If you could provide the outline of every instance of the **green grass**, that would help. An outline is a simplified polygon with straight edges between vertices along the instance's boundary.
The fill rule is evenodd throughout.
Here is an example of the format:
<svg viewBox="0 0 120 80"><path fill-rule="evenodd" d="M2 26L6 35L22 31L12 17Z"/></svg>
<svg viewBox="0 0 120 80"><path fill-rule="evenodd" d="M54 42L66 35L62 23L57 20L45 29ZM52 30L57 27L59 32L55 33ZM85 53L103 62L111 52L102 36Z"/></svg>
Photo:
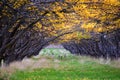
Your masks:
<svg viewBox="0 0 120 80"><path fill-rule="evenodd" d="M71 61L65 60L67 61L62 61L59 63L59 67L57 68L41 68L32 70L18 71L11 76L10 80L120 80L120 69L116 68L113 68L107 65L102 65L94 62L88 61L84 61L86 62L82 63L77 60L69 60Z"/></svg>
<svg viewBox="0 0 120 80"><path fill-rule="evenodd" d="M98 63L98 60L97 59L93 59L89 57L79 56L69 56L63 57L61 60L61 58L48 56L42 55L38 60L42 57L46 58L52 66L50 66L46 68L42 67L42 68L29 69L21 70L16 70L16 72L15 72L10 76L9 80L120 80L120 68L111 67L110 65L102 64ZM56 60L58 60L58 62L53 62ZM54 67L55 66L57 67Z"/></svg>

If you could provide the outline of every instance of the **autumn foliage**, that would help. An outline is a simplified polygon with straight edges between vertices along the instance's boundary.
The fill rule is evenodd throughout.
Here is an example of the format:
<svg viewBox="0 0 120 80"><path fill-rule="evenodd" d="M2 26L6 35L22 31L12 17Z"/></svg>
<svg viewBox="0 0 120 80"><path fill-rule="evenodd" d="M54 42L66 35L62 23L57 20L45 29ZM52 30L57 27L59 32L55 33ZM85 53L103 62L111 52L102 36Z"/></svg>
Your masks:
<svg viewBox="0 0 120 80"><path fill-rule="evenodd" d="M58 43L66 42L72 40L78 41L84 38L84 39L91 38L93 35L101 33L107 33L120 28L120 1L118 0L1 0L0 3L0 61L3 60L8 64L9 63L16 60L21 60L25 57L29 57L33 55L38 54L41 49L52 42L60 42ZM32 51L29 49L33 49Z"/></svg>

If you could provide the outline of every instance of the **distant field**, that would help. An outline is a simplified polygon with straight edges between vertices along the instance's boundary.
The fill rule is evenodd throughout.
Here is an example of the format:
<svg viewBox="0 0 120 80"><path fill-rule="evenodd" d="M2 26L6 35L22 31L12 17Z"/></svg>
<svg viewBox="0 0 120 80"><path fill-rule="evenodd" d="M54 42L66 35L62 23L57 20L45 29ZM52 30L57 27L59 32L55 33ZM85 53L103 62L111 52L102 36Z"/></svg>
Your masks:
<svg viewBox="0 0 120 80"><path fill-rule="evenodd" d="M4 68L1 70L2 72L8 69L9 73L11 72L10 76L9 74L8 76L7 73L4 73L5 75L1 77L2 78L0 80L120 80L120 69L119 67L117 68L119 62L117 60L117 62L101 59L95 59L88 57L83 56L79 56L71 55L70 52L67 51L63 49L43 49L40 53L40 55L36 57L32 57L34 58L27 60L22 61L24 62L14 63L9 66L11 67L5 68ZM6 78L8 79L2 79L3 78L7 77ZM14 72L11 71L13 68ZM116 66L113 66L114 65ZM18 67L15 67L16 66Z"/></svg>
<svg viewBox="0 0 120 80"><path fill-rule="evenodd" d="M61 49L55 48L47 48L43 49L40 53L40 55L46 55L58 57L61 56L72 56L72 54L68 51L62 48Z"/></svg>

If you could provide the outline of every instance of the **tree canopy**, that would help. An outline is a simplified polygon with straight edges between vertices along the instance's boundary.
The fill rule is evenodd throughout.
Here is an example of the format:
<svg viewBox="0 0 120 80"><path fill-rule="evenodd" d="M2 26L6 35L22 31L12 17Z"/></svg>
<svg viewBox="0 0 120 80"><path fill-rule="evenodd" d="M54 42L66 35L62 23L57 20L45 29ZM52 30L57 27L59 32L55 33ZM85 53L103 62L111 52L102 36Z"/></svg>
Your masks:
<svg viewBox="0 0 120 80"><path fill-rule="evenodd" d="M0 3L0 54L0 60L4 59L3 60L7 63L11 62L15 60L21 60L25 57L29 57L31 56L39 53L39 51L51 42L55 41L57 38L57 42L62 42L70 40L79 40L82 38L89 38L92 36L91 33L97 34L102 32L106 32L106 33L120 28L120 1L118 0L1 0Z"/></svg>

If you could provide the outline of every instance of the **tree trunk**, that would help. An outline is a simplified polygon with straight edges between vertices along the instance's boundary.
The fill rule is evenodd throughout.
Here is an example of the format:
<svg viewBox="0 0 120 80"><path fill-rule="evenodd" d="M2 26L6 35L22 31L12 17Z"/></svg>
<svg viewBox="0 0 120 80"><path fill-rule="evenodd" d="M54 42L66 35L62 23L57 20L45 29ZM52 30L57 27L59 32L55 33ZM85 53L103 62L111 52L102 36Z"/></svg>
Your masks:
<svg viewBox="0 0 120 80"><path fill-rule="evenodd" d="M0 59L0 68L2 65L2 59Z"/></svg>

